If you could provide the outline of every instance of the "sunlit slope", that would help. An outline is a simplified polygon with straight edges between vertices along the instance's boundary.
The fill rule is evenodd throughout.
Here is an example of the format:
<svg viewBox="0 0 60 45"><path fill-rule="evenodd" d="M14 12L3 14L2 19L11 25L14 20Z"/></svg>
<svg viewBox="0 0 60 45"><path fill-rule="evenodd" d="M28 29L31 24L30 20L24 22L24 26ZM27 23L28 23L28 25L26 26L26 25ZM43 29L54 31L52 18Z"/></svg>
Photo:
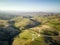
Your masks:
<svg viewBox="0 0 60 45"><path fill-rule="evenodd" d="M27 28L22 31L22 33L17 36L16 38L14 39L13 45L50 45L50 44L55 44L57 45L60 44L58 39L59 39L59 35L60 35L60 17L58 15L54 15L54 16L35 16L32 19L34 20L41 23L41 24L37 25L38 26L32 27L32 28ZM18 21L18 19L17 19L17 22L15 24L16 27L21 28L20 26L24 27L32 22L30 19L27 19L27 18L21 18L22 20ZM48 39L49 36L52 36L52 37L51 37ZM53 36L57 36L57 37L53 37ZM33 22L32 24L34 24ZM47 37L45 37L47 35ZM50 41L49 39L51 39ZM21 25L24 25L24 26ZM52 42L49 42L52 41ZM23 23L22 23L23 22ZM30 23L29 22L30 22ZM18 23L19 23L19 24ZM18 25L17 25L18 24ZM58 38L58 39L57 39ZM47 42L46 42L47 41Z"/></svg>
<svg viewBox="0 0 60 45"><path fill-rule="evenodd" d="M0 27L6 27L4 26L8 25L8 20L0 20Z"/></svg>
<svg viewBox="0 0 60 45"><path fill-rule="evenodd" d="M28 18L23 18L25 17L22 16L18 17L13 19L11 19L15 21L15 25L16 27L21 29L22 30L34 27L40 24L40 22L35 21Z"/></svg>

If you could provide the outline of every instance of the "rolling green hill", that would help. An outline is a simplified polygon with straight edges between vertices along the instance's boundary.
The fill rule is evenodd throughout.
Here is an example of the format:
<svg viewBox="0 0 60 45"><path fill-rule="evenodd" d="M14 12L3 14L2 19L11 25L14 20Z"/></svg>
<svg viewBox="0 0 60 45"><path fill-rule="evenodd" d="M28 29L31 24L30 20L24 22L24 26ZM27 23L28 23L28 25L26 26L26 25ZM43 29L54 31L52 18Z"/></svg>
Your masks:
<svg viewBox="0 0 60 45"><path fill-rule="evenodd" d="M6 37L4 38L5 39L5 38L8 38L8 40L10 39L13 39L13 41L12 41L12 45L60 45L60 15L42 15L40 16L39 14L38 16L31 16L30 18L29 16L25 16L25 17L24 16L18 16L18 17L9 20L0 20L0 24L1 25L0 28L3 28L4 31L1 32L1 29L0 29L0 32L1 34L0 34L2 38L3 36ZM5 44L8 45L9 42L8 41L2 45L3 45ZM6 30L8 32L9 32L8 35L6 34L6 32L4 32ZM10 36L11 38L9 38ZM3 25L5 25L3 26ZM4 30L4 29L6 29ZM3 38L2 39L3 40ZM21 31L21 32L20 32ZM7 36L6 35L7 35ZM7 37L8 36L8 37ZM1 41L1 40L0 40Z"/></svg>
<svg viewBox="0 0 60 45"><path fill-rule="evenodd" d="M17 26L20 29L21 27L19 27L20 26L22 25L23 28L25 28L25 29L21 29L22 30L22 33L19 34L18 36L14 39L13 45L50 45L51 44L51 45L59 45L60 43L59 43L60 38L59 38L60 36L59 35L60 35L60 18L59 18L59 15L48 16L48 15L47 16L35 16L31 18L32 20L29 19L28 18L22 18L22 21L20 20L20 21L18 21L20 18L17 18L17 21L16 21L15 26ZM34 25L34 22L31 22L32 20L35 20L36 22L39 22L40 24L31 28L30 26L28 29L25 26L29 24L31 25L30 23L32 23L32 25ZM27 22L29 22L27 23ZM58 38L58 39L57 38ZM59 39L59 40L58 40ZM47 41L47 42L46 42Z"/></svg>

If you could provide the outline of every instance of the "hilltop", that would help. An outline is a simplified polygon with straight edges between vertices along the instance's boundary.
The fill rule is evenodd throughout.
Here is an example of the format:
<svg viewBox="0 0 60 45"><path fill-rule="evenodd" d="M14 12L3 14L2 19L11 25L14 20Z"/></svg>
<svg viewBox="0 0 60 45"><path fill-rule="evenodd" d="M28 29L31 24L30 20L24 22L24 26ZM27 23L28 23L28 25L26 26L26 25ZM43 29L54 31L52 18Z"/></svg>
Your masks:
<svg viewBox="0 0 60 45"><path fill-rule="evenodd" d="M47 13L45 14L45 13L40 13L38 12L36 13L35 11L34 13L32 12L32 13L23 13L23 15L20 14L20 15L9 15L7 19L5 19L6 17L4 15L1 14L0 17L2 18L0 19L0 24L1 26L0 26L0 36L5 38L1 38L2 40L7 39L7 40L4 41L1 41L1 40L0 41L1 41L1 44L4 45L5 44L5 45L8 45L8 43L10 44L10 43L12 43L12 45L50 45L51 44L51 45L59 45L60 44L59 42L60 42L60 14L59 13L56 13L56 14L55 13ZM31 15L33 15L32 17ZM4 44L2 44L3 42ZM29 14L29 15L26 15ZM24 15L24 14L26 14ZM10 16L10 18L9 17ZM9 34L7 35L7 34ZM7 36L9 36L7 37ZM1 16L2 16L2 17ZM4 18L4 19L3 19ZM3 30L3 31L2 31ZM6 41L6 42L5 41Z"/></svg>

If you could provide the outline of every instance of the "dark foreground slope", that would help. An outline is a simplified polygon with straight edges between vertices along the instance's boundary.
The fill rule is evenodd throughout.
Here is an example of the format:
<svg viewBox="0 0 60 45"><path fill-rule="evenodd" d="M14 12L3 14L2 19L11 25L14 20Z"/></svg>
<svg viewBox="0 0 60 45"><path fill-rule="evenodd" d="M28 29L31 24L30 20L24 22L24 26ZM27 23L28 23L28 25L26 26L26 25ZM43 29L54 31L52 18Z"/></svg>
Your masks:
<svg viewBox="0 0 60 45"><path fill-rule="evenodd" d="M8 23L9 24L5 27L0 27L0 45L12 45L13 42L15 37L21 32L18 28L14 27L12 24Z"/></svg>

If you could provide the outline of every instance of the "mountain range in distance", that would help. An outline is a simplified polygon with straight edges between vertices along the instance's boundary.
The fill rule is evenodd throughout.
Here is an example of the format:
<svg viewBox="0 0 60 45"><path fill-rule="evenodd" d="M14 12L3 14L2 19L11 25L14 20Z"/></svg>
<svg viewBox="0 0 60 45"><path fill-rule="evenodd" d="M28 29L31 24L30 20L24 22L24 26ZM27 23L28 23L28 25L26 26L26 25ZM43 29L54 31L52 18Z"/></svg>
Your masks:
<svg viewBox="0 0 60 45"><path fill-rule="evenodd" d="M0 11L0 15L17 15L26 16L30 16L41 15L49 15L54 14L52 15L59 14L60 14L60 13L54 12L23 12L11 11Z"/></svg>

